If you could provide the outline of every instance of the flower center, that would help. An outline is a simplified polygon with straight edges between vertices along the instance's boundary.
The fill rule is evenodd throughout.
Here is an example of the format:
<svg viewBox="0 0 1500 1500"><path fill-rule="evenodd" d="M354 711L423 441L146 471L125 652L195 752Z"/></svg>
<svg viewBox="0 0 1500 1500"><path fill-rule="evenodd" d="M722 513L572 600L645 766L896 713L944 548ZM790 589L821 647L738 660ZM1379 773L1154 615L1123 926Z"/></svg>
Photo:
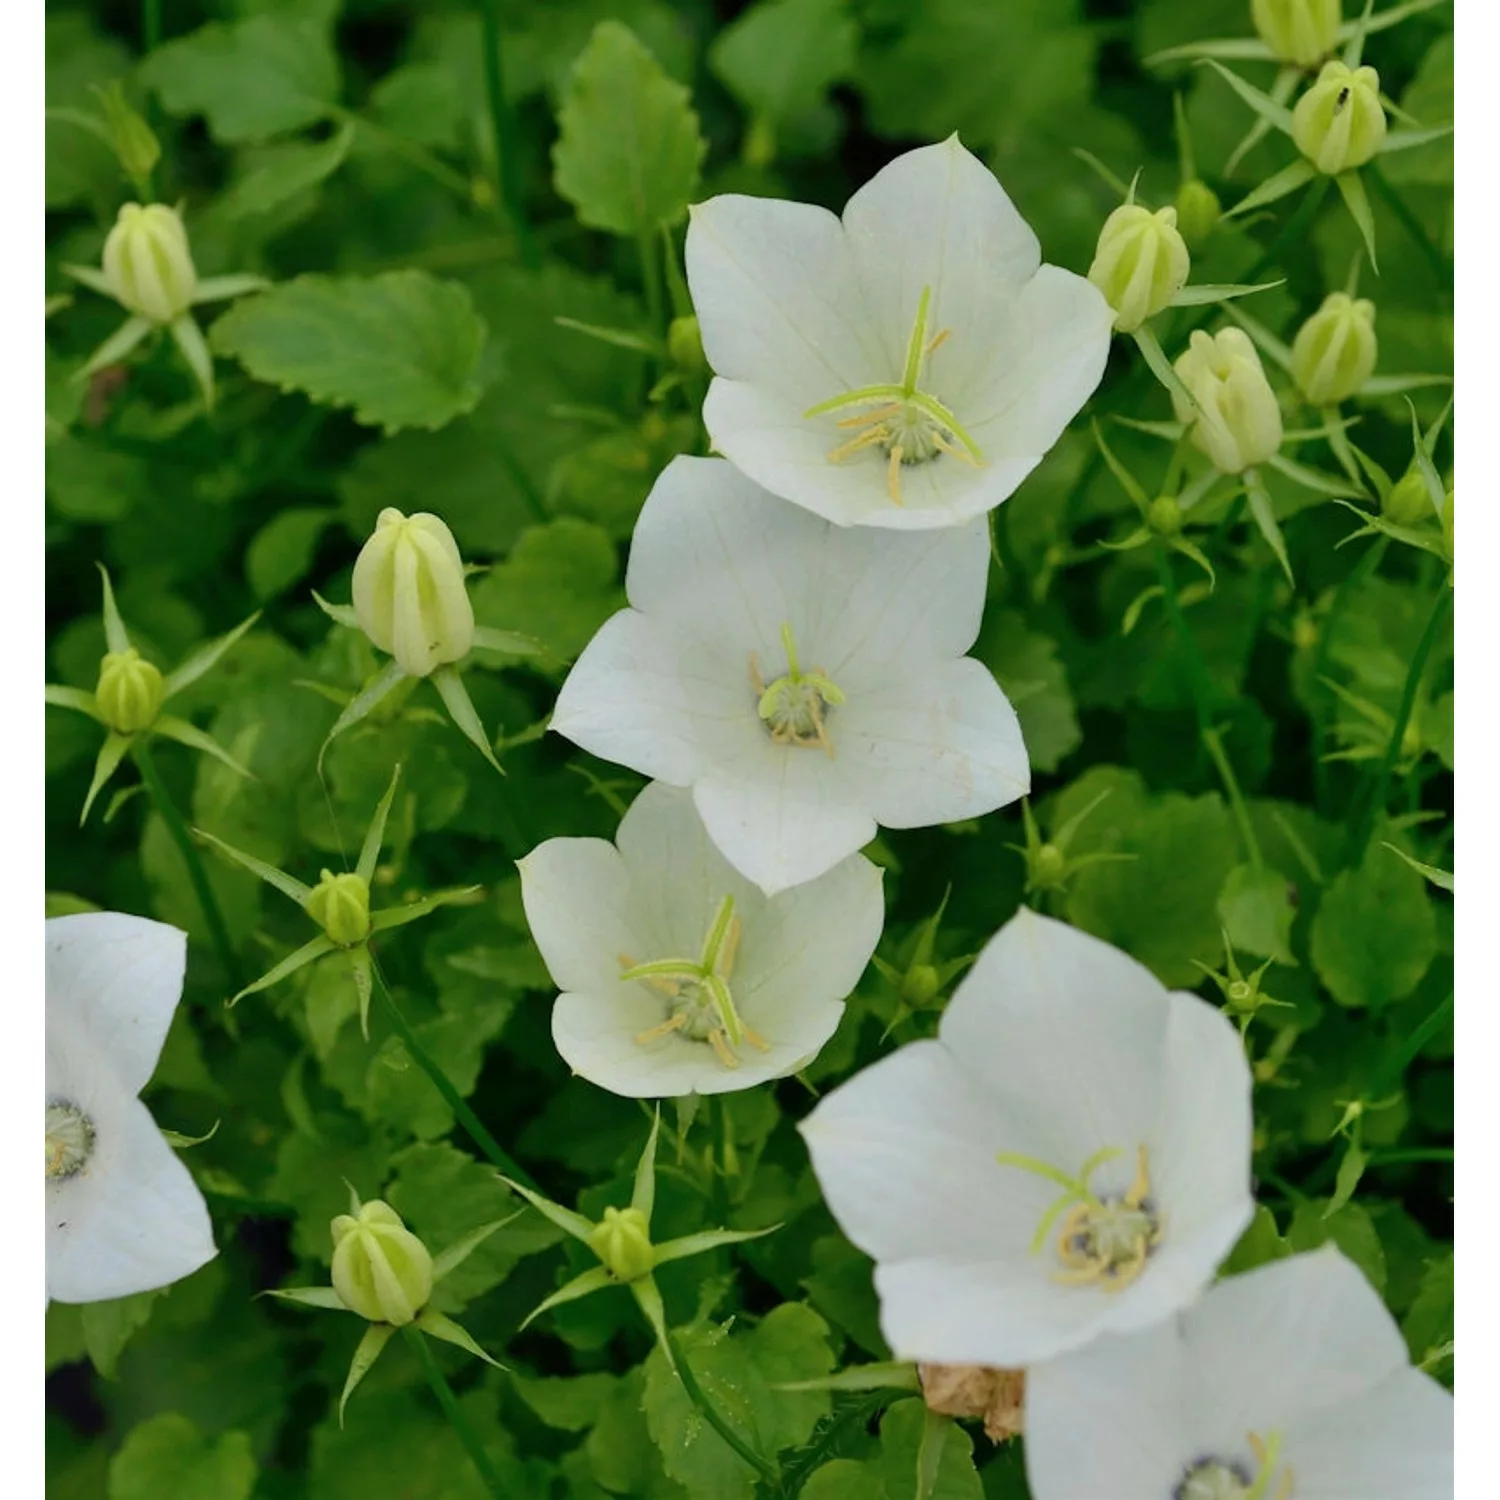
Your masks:
<svg viewBox="0 0 1500 1500"><path fill-rule="evenodd" d="M739 945L742 924L734 915L734 897L727 895L720 902L705 938L699 958L666 958L637 964L627 955L619 955L622 981L644 981L664 998L666 1015L662 1023L636 1035L636 1044L643 1046L675 1032L690 1040L709 1044L725 1068L737 1068L741 1062L735 1051L746 1041L764 1052L769 1045L742 1023L728 983Z"/></svg>
<svg viewBox="0 0 1500 1500"><path fill-rule="evenodd" d="M61 1099L53 1099L46 1104L46 1177L49 1182L64 1180L75 1175L85 1167L94 1147L95 1134L92 1122L76 1105Z"/></svg>
<svg viewBox="0 0 1500 1500"><path fill-rule="evenodd" d="M1121 1289L1135 1280L1162 1238L1162 1222L1150 1198L1150 1181L1146 1147L1138 1146L1136 1176L1124 1194L1100 1196L1088 1184L1094 1172L1107 1161L1124 1154L1117 1147L1105 1147L1091 1156L1074 1176L1033 1158L1003 1151L996 1154L999 1163L1033 1173L1059 1185L1064 1190L1042 1216L1031 1247L1038 1254L1056 1225L1055 1253L1060 1266L1053 1279L1070 1285L1096 1284L1109 1291Z"/></svg>
<svg viewBox="0 0 1500 1500"><path fill-rule="evenodd" d="M821 747L831 759L835 751L827 730L828 709L845 703L845 695L826 673L817 668L801 671L792 626L783 622L781 636L788 663L788 671L767 685L763 681L756 652L750 654L750 675L757 702L757 714L767 727L773 741L800 747Z"/></svg>
<svg viewBox="0 0 1500 1500"><path fill-rule="evenodd" d="M947 329L927 337L931 287L923 287L908 344L901 381L857 388L812 406L803 415L807 418L847 411L835 423L850 436L827 453L829 462L839 463L872 448L885 454L887 494L895 506L903 505L900 483L902 466L923 464L947 453L977 468L984 462L980 449L959 423L953 412L937 397L919 387L923 366L950 335Z"/></svg>
<svg viewBox="0 0 1500 1500"><path fill-rule="evenodd" d="M1290 1500L1293 1490L1293 1475L1289 1465L1282 1468L1280 1479L1275 1480L1281 1441L1280 1433L1273 1431L1266 1440L1254 1433L1246 1435L1255 1459L1254 1473L1241 1462L1213 1457L1204 1457L1190 1464L1172 1493L1171 1500Z"/></svg>

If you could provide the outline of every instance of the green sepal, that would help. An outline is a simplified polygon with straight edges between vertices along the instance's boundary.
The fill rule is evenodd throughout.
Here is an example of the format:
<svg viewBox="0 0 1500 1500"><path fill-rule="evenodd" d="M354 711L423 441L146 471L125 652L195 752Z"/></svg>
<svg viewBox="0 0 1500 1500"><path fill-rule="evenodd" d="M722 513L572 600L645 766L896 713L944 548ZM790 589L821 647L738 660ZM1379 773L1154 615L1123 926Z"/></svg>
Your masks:
<svg viewBox="0 0 1500 1500"><path fill-rule="evenodd" d="M252 772L227 752L208 734L187 720L174 716L164 715L157 718L150 728L150 732L164 737L191 749L211 756L244 778L253 780L257 779Z"/></svg>
<svg viewBox="0 0 1500 1500"><path fill-rule="evenodd" d="M1454 874L1429 864L1417 860L1393 844L1386 841L1380 841L1383 847L1398 855L1402 859L1413 869L1440 888L1450 893L1454 893Z"/></svg>
<svg viewBox="0 0 1500 1500"><path fill-rule="evenodd" d="M1334 180L1354 222L1362 237L1372 269L1379 275L1376 248L1374 217L1363 182L1356 170L1339 173Z"/></svg>
<svg viewBox="0 0 1500 1500"><path fill-rule="evenodd" d="M195 836L210 844L229 859L285 895L304 908L312 892L312 888L268 863L237 849L205 830L193 828Z"/></svg>
<svg viewBox="0 0 1500 1500"><path fill-rule="evenodd" d="M454 724L467 739L476 746L487 761L501 776L506 774L497 759L467 690L455 665L447 664L433 673L431 679L449 712Z"/></svg>
<svg viewBox="0 0 1500 1500"><path fill-rule="evenodd" d="M491 1356L456 1322L428 1307L415 1319L415 1327L426 1334L460 1348L484 1361L496 1369L505 1370L505 1366Z"/></svg>
<svg viewBox="0 0 1500 1500"><path fill-rule="evenodd" d="M1243 477L1252 517L1283 569L1289 582L1295 584L1283 536L1274 515L1271 498L1260 478L1253 470L1248 470Z"/></svg>
<svg viewBox="0 0 1500 1500"><path fill-rule="evenodd" d="M1179 308L1222 303L1276 288L1285 284L1284 278L1270 283L1250 284L1207 284L1184 286L1173 299L1170 305Z"/></svg>
<svg viewBox="0 0 1500 1500"><path fill-rule="evenodd" d="M637 1164L633 1181L631 1207L639 1211L649 1225L654 1208L655 1194L655 1162L660 1126L660 1109L658 1105L653 1114L652 1126L645 1146Z"/></svg>
<svg viewBox="0 0 1500 1500"><path fill-rule="evenodd" d="M84 380L104 368L120 363L155 327L148 319L138 316L131 316L91 354L88 360L74 375L74 380Z"/></svg>
<svg viewBox="0 0 1500 1500"><path fill-rule="evenodd" d="M475 649L490 650L514 656L534 656L547 654L547 647L538 639L520 632L485 626L476 626L473 635L473 645Z"/></svg>
<svg viewBox="0 0 1500 1500"><path fill-rule="evenodd" d="M190 1136L163 1127L160 1132L169 1145L178 1150L189 1149L212 1139L218 1132L221 1121L216 1120L207 1133L197 1136Z"/></svg>
<svg viewBox="0 0 1500 1500"><path fill-rule="evenodd" d="M1266 460L1268 465L1299 486L1310 491L1335 498L1355 498L1363 494L1362 489L1351 485L1348 481L1301 464L1279 453Z"/></svg>
<svg viewBox="0 0 1500 1500"><path fill-rule="evenodd" d="M518 1210L501 1219L491 1221L469 1232L433 1258L433 1278L435 1283L440 1281L465 1261L475 1249L494 1233L514 1221L525 1210Z"/></svg>
<svg viewBox="0 0 1500 1500"><path fill-rule="evenodd" d="M1196 564L1206 573L1211 593L1216 586L1216 575L1212 564L1205 553L1194 543L1185 537L1179 536L1166 539L1166 544L1175 551L1188 558Z"/></svg>
<svg viewBox="0 0 1500 1500"><path fill-rule="evenodd" d="M668 1335L662 1298L653 1277L648 1274L628 1283L628 1287L651 1328L670 1368L677 1374L677 1365Z"/></svg>
<svg viewBox="0 0 1500 1500"><path fill-rule="evenodd" d="M321 777L323 760L332 741L342 733L368 716L408 675L396 660L392 659L352 698L329 731L320 749L317 761L317 772Z"/></svg>
<svg viewBox="0 0 1500 1500"><path fill-rule="evenodd" d="M370 919L372 932L385 931L423 918L442 906L461 901L483 889L476 885L437 892L402 905L383 909L372 913Z"/></svg>
<svg viewBox="0 0 1500 1500"><path fill-rule="evenodd" d="M325 600L314 590L310 590L314 600L324 614L338 625L357 630L361 628L352 605L338 605Z"/></svg>
<svg viewBox="0 0 1500 1500"><path fill-rule="evenodd" d="M1390 131L1381 146L1380 155L1396 153L1424 146L1453 134L1456 127L1452 123L1420 129Z"/></svg>
<svg viewBox="0 0 1500 1500"><path fill-rule="evenodd" d="M1155 67L1161 64L1180 61L1195 61L1213 58L1238 61L1275 61L1275 56L1268 45L1258 38L1236 38L1213 39L1176 45L1153 53L1144 59L1145 67Z"/></svg>
<svg viewBox="0 0 1500 1500"><path fill-rule="evenodd" d="M1272 127L1291 138L1293 131L1293 119L1292 112L1268 94L1248 82L1213 58L1203 57L1198 65L1211 68L1220 75L1249 107Z"/></svg>
<svg viewBox="0 0 1500 1500"><path fill-rule="evenodd" d="M202 332L190 313L184 313L169 324L169 332L200 388L206 409L212 410L215 400L215 392L212 356Z"/></svg>
<svg viewBox="0 0 1500 1500"><path fill-rule="evenodd" d="M777 1224L762 1229L746 1230L715 1229L696 1232L655 1246L655 1264L660 1265L717 1249L727 1245L739 1243L769 1235L783 1226Z"/></svg>
<svg viewBox="0 0 1500 1500"><path fill-rule="evenodd" d="M202 677L216 665L222 658L261 618L262 611L257 610L226 634L197 648L164 678L164 698L168 699Z"/></svg>
<svg viewBox="0 0 1500 1500"><path fill-rule="evenodd" d="M1299 158L1264 181L1225 213L1224 218L1232 218L1276 202L1303 187L1318 175L1316 168L1303 158Z"/></svg>
<svg viewBox="0 0 1500 1500"><path fill-rule="evenodd" d="M859 1365L812 1380L773 1384L770 1389L787 1392L825 1391L844 1392L859 1392L877 1390L902 1390L921 1393L921 1382L916 1364L898 1361Z"/></svg>
<svg viewBox="0 0 1500 1500"><path fill-rule="evenodd" d="M121 653L130 649L131 644L117 606L109 573L102 563L96 563L102 579L102 613L107 645L110 652Z"/></svg>
<svg viewBox="0 0 1500 1500"><path fill-rule="evenodd" d="M368 945L363 943L347 950L352 977L358 1000L361 1033L364 1040L369 1041L368 1018L373 985L373 961Z"/></svg>
<svg viewBox="0 0 1500 1500"><path fill-rule="evenodd" d="M1112 473L1143 516L1149 511L1150 500L1144 489L1114 453L1105 439L1099 423L1096 418L1091 424L1093 436L1101 454Z"/></svg>
<svg viewBox="0 0 1500 1500"><path fill-rule="evenodd" d="M95 695L90 691L60 684L46 684L44 691L45 702L49 705L81 712L98 722L103 722L99 712Z"/></svg>
<svg viewBox="0 0 1500 1500"><path fill-rule="evenodd" d="M545 1311L610 1287L621 1284L606 1267L600 1265L585 1271L562 1286L542 1301L520 1324L518 1331L523 1330Z"/></svg>
<svg viewBox="0 0 1500 1500"><path fill-rule="evenodd" d="M330 952L337 951L337 946L325 934L319 934L259 978L239 991L226 1003L231 1007L247 995L265 990L310 963Z"/></svg>
<svg viewBox="0 0 1500 1500"><path fill-rule="evenodd" d="M101 268L91 267L70 263L61 263L58 269L83 285L112 300L118 300L111 284ZM89 127L97 130L103 138L108 139L103 134L103 127L89 117L83 117L89 120ZM55 111L48 111L49 115Z"/></svg>
<svg viewBox="0 0 1500 1500"><path fill-rule="evenodd" d="M356 874L368 885L373 881L388 819L401 774L402 766L398 762L393 768L391 778L386 790L377 806L367 830L356 865Z"/></svg>
<svg viewBox="0 0 1500 1500"><path fill-rule="evenodd" d="M339 1401L339 1420L341 1429L344 1423L344 1414L348 1399L381 1354L396 1329L390 1324L372 1323L367 1328L352 1357L348 1375Z"/></svg>
<svg viewBox="0 0 1500 1500"><path fill-rule="evenodd" d="M272 285L271 281L264 277L251 273L235 273L200 279L191 300L194 306L214 301L230 299L266 289Z"/></svg>
<svg viewBox="0 0 1500 1500"><path fill-rule="evenodd" d="M1239 165L1254 147L1269 135L1272 127L1268 121L1257 115L1244 136L1234 148L1227 159L1221 176L1226 179L1233 177ZM1278 104L1285 105L1291 98L1302 72L1293 65L1283 65L1279 70L1268 92L1269 97Z"/></svg>
<svg viewBox="0 0 1500 1500"><path fill-rule="evenodd" d="M551 1222L571 1236L587 1244L597 1226L578 1212L565 1208L522 1184L497 1173L504 1184L541 1213Z"/></svg>
<svg viewBox="0 0 1500 1500"><path fill-rule="evenodd" d="M84 803L79 822L80 828L86 821L90 810L98 794L111 778L130 746L134 737L122 735L110 730L97 756L92 780Z"/></svg>
<svg viewBox="0 0 1500 1500"><path fill-rule="evenodd" d="M259 1294L280 1300L327 1310L350 1311L332 1286L277 1289L270 1289Z"/></svg>
<svg viewBox="0 0 1500 1500"><path fill-rule="evenodd" d="M1176 373L1154 332L1145 323L1129 335L1137 345L1153 375L1170 393L1181 397L1196 412L1202 412L1197 399Z"/></svg>

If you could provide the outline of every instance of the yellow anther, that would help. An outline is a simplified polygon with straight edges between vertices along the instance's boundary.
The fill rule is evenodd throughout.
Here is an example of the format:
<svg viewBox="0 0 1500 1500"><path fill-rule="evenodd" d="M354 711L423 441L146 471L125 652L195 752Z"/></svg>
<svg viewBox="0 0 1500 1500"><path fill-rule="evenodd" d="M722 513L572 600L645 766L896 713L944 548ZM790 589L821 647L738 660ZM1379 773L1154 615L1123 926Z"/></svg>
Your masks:
<svg viewBox="0 0 1500 1500"><path fill-rule="evenodd" d="M687 1022L687 1012L677 1013L658 1025L636 1034L634 1040L637 1045L645 1045L681 1029Z"/></svg>

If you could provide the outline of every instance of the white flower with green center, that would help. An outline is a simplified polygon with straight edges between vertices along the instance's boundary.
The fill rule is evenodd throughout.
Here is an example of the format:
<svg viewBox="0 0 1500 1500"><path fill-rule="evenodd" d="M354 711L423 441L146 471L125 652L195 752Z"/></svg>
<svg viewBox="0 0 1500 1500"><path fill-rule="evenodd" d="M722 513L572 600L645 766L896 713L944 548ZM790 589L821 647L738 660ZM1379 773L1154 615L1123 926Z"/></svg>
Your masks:
<svg viewBox="0 0 1500 1500"><path fill-rule="evenodd" d="M823 1099L801 1127L828 1205L849 1238L874 1258L885 1337L899 1358L1012 1368L1047 1359L1106 1333L1145 1328L1194 1300L1253 1214L1250 1186L1251 1077L1236 1030L1217 1008L1190 994L1170 993L1138 962L1092 936L1023 908L987 945L949 1003L935 1040L918 1041L870 1067Z"/></svg>
<svg viewBox="0 0 1500 1500"><path fill-rule="evenodd" d="M819 206L730 194L694 207L686 244L687 273L713 381L703 411L715 449L767 489L838 524L917 529L958 525L995 507L1012 493L1051 447L1103 377L1114 313L1086 279L1041 262L1038 242L995 178L956 138L899 156L850 199L841 219Z"/></svg>
<svg viewBox="0 0 1500 1500"><path fill-rule="evenodd" d="M1453 1493L1453 1399L1436 1381L1409 1366L1404 1341L1391 1316L1359 1270L1331 1245L1222 1281L1189 1310L1139 1333L1109 1338L1028 1371L1025 1414L1027 1472L1034 1500L1345 1500L1449 1500Z"/></svg>
<svg viewBox="0 0 1500 1500"><path fill-rule="evenodd" d="M181 993L186 959L186 935L164 923L102 911L50 919L46 924L46 1186L47 1296L70 1304L116 1298L168 1285L196 1270L217 1254L203 1197L137 1095L151 1077Z"/></svg>
<svg viewBox="0 0 1500 1500"><path fill-rule="evenodd" d="M657 783L643 790L620 823L616 846L598 839L549 839L519 863L523 900L533 936L561 993L553 1011L553 1041L573 1071L606 1090L635 1098L730 1092L792 1073L810 1061L830 1037L878 941L884 916L880 871L857 853L797 890L768 898L729 864L712 844L687 792Z"/></svg>
<svg viewBox="0 0 1500 1500"><path fill-rule="evenodd" d="M908 828L978 816L1017 799L1029 789L1029 764L1016 715L987 668L963 655L977 636L990 557L984 523L901 538L840 528L777 501L722 460L678 457L659 477L637 524L625 583L630 607L607 621L576 663L559 696L550 726L583 748L674 786L689 787L710 835L730 863L769 895L816 878L873 839L877 826Z"/></svg>

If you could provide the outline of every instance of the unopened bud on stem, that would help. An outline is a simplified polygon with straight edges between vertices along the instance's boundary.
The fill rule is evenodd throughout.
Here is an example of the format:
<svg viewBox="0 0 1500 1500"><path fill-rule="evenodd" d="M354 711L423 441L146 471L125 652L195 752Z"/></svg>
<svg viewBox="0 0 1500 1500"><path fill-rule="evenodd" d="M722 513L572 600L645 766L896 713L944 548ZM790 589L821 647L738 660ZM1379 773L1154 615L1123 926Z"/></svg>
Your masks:
<svg viewBox="0 0 1500 1500"><path fill-rule="evenodd" d="M433 1281L432 1257L420 1240L406 1228L399 1215L383 1201L377 1200L361 1205L356 1215L339 1215L330 1224L334 1245L331 1280L335 1291L346 1307L370 1321L400 1326L413 1322L430 1298Z"/></svg>
<svg viewBox="0 0 1500 1500"><path fill-rule="evenodd" d="M186 232L179 214L167 205L127 203L120 208L117 220L104 245L102 269L114 296L127 310L160 325L170 324L190 308L197 286L197 275L191 256Z"/></svg>
<svg viewBox="0 0 1500 1500"><path fill-rule="evenodd" d="M1386 139L1387 121L1379 96L1379 77L1375 70L1365 65L1354 71L1335 59L1324 66L1316 82L1301 96L1293 112L1293 138L1299 150L1320 172L1333 176L1364 165L1375 156Z"/></svg>
<svg viewBox="0 0 1500 1500"><path fill-rule="evenodd" d="M108 727L119 734L128 735L148 729L156 719L165 695L164 679L158 668L143 658L134 647L124 651L107 653L102 660L95 696L99 713Z"/></svg>
<svg viewBox="0 0 1500 1500"><path fill-rule="evenodd" d="M1302 392L1313 405L1324 406L1340 403L1357 393L1374 371L1378 354L1374 304L1367 299L1355 299L1340 290L1329 295L1320 308L1299 330L1292 349L1292 372Z"/></svg>
<svg viewBox="0 0 1500 1500"><path fill-rule="evenodd" d="M1133 332L1152 316L1167 307L1185 283L1190 269L1189 252L1177 225L1177 210L1169 206L1154 213L1139 204L1126 204L1114 210L1104 224L1088 277L1116 312L1114 328L1123 333Z"/></svg>

